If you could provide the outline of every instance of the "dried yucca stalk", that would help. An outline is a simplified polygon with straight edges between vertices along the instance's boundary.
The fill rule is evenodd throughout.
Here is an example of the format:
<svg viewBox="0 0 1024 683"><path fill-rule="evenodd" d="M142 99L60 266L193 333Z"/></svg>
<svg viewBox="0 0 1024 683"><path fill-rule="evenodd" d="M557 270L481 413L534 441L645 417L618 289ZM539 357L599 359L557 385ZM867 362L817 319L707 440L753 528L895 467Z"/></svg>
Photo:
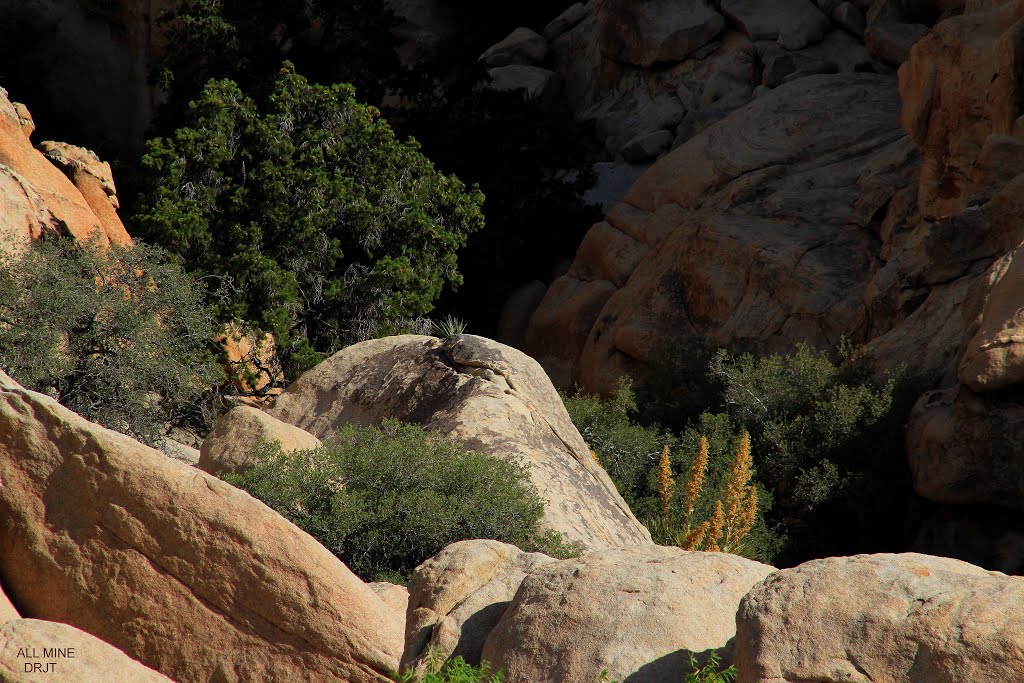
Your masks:
<svg viewBox="0 0 1024 683"><path fill-rule="evenodd" d="M671 470L670 450L668 444L665 444L659 461L658 480L658 494L660 501L663 520L667 523L671 507L672 498L675 491L675 482Z"/></svg>

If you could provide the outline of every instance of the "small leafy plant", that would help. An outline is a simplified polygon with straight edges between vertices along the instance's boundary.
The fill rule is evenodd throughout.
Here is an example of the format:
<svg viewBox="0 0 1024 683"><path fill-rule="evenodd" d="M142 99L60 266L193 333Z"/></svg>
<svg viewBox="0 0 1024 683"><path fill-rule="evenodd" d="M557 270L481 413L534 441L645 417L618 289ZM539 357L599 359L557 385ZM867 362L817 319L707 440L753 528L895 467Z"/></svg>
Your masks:
<svg viewBox="0 0 1024 683"><path fill-rule="evenodd" d="M684 683L734 683L738 673L734 665L720 670L721 658L715 653L711 653L704 665L700 666L694 655L690 654L690 665L694 671L687 674Z"/></svg>
<svg viewBox="0 0 1024 683"><path fill-rule="evenodd" d="M462 320L456 317L450 315L443 319L431 321L430 327L433 334L441 339L445 339L464 334L466 329L466 323Z"/></svg>
<svg viewBox="0 0 1024 683"><path fill-rule="evenodd" d="M501 683L506 679L503 671L492 671L490 664L484 660L478 667L471 666L460 656L455 657L445 663L437 650L430 650L426 653L427 671L423 676L419 677L411 671L393 675L392 679L398 683Z"/></svg>

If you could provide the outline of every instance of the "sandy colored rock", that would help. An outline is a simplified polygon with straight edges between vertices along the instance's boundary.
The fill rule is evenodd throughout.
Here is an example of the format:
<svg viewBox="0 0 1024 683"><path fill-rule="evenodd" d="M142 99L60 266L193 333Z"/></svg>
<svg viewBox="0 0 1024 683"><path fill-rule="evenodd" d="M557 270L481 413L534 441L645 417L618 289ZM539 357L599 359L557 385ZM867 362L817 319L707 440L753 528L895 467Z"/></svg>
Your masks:
<svg viewBox="0 0 1024 683"><path fill-rule="evenodd" d="M605 472L591 459L588 448L569 418L563 403L539 364L522 352L478 336L461 335L442 341L432 337L405 335L363 342L344 349L298 378L275 402L268 413L324 439L345 424L375 424L388 417L415 423L462 441L475 450L524 464L546 507L542 524L590 550L651 542L649 533L636 519Z"/></svg>
<svg viewBox="0 0 1024 683"><path fill-rule="evenodd" d="M1024 679L1024 579L987 571L957 560L908 553L899 555L863 555L817 560L775 573L753 588L741 602L735 619L737 624L735 663L739 672L738 683L782 683L786 681L922 683L1000 683Z"/></svg>
<svg viewBox="0 0 1024 683"><path fill-rule="evenodd" d="M23 250L34 239L47 232L71 234L80 241L96 238L101 246L110 242L101 221L79 189L39 151L34 148L25 132L24 108L16 107L7 97L6 91L0 90L0 249L8 253Z"/></svg>
<svg viewBox="0 0 1024 683"><path fill-rule="evenodd" d="M487 49L480 57L480 61L489 67L501 67L511 65L535 65L544 61L548 50L548 44L545 38L531 29L524 27L519 27L503 40Z"/></svg>
<svg viewBox="0 0 1024 683"><path fill-rule="evenodd" d="M283 452L318 448L321 444L321 440L299 428L275 418L263 411L249 406L236 406L221 417L200 447L198 466L202 470L214 475L243 472L252 465L253 449L261 442L278 442Z"/></svg>
<svg viewBox="0 0 1024 683"><path fill-rule="evenodd" d="M101 161L95 153L89 150L60 142L44 141L39 144L39 148L47 159L64 172L80 192L98 219L108 240L112 243L122 245L131 245L132 241L116 211L120 205L117 197L111 169L109 163Z"/></svg>
<svg viewBox="0 0 1024 683"><path fill-rule="evenodd" d="M1024 430L1024 408L1011 398L975 394L964 386L925 393L915 404L906 428L906 451L915 491L925 498L939 503L995 505L1014 510L1024 510L1024 451L1018 435Z"/></svg>
<svg viewBox="0 0 1024 683"><path fill-rule="evenodd" d="M903 106L900 116L902 126L920 147L924 158L918 189L918 199L922 215L943 216L962 210L971 201L975 184L972 180L972 170L989 134L1011 134L1016 119L1024 113L1024 82L1019 77L1024 59L1024 2L1014 0L990 4L989 8L966 12L940 22L912 48L909 61L899 69L900 90Z"/></svg>
<svg viewBox="0 0 1024 683"><path fill-rule="evenodd" d="M789 351L798 340L833 348L843 334L854 339L866 332L861 299L879 263L874 224L887 211L894 192L912 182L916 167L914 150L896 123L900 105L892 79L872 74L813 75L779 86L714 124L662 158L634 184L624 201L588 232L567 275L553 282L530 322L525 347L564 388L578 384L588 391L611 392L621 374L641 375L683 337L701 337L721 346L740 344L762 351ZM823 107L833 115L818 116Z"/></svg>
<svg viewBox="0 0 1024 683"><path fill-rule="evenodd" d="M483 658L507 672L507 683L593 683L604 668L611 679L639 683L658 683L682 680L690 671L688 654L719 650L727 663L731 659L728 646L735 632L735 612L741 598L775 568L730 554L688 552L675 547L647 546L589 553L581 557L547 564L533 570L523 581L512 602L484 644Z"/></svg>
<svg viewBox="0 0 1024 683"><path fill-rule="evenodd" d="M982 279L980 284L984 289L984 301L977 331L967 343L958 370L958 377L961 383L976 392L998 391L1024 382L1024 301L1020 296L1024 288L1024 244L997 260Z"/></svg>
<svg viewBox="0 0 1024 683"><path fill-rule="evenodd" d="M224 332L215 340L222 350L225 364L225 369L234 380L234 386L240 397L240 402L258 407L261 407L281 392L284 381L284 374L277 357L274 338L270 333L260 334L245 330L238 324L232 323L225 326Z"/></svg>
<svg viewBox="0 0 1024 683"><path fill-rule="evenodd" d="M18 611L10 601L10 600L0 587L0 625L14 619L19 619L20 615Z"/></svg>
<svg viewBox="0 0 1024 683"><path fill-rule="evenodd" d="M402 645L402 626L378 597L319 543L252 497L201 471L175 461L122 435L90 423L44 396L23 389L5 375L0 376L0 517L6 521L0 533L0 569L6 593L31 617L67 623L104 640L144 664L180 681L329 680L386 681L386 672L397 665Z"/></svg>
<svg viewBox="0 0 1024 683"><path fill-rule="evenodd" d="M419 566L411 576L405 648L402 658L402 668L422 673L426 664L424 656L429 648L446 659L459 656L475 666L480 663L484 642L507 609L525 577L533 571L557 560L539 553L527 553L511 545L491 540L469 540L451 544Z"/></svg>
<svg viewBox="0 0 1024 683"><path fill-rule="evenodd" d="M56 680L80 683L109 683L113 681L129 681L133 683L174 683L171 679L136 661L109 644L87 633L66 624L32 619L16 619L0 626L0 679L7 683L51 683ZM34 655L30 658L19 654L19 650ZM56 653L47 657L47 651Z"/></svg>
<svg viewBox="0 0 1024 683"><path fill-rule="evenodd" d="M400 621L404 623L409 600L409 590L406 586L380 581L367 584L381 600L397 614L400 615Z"/></svg>

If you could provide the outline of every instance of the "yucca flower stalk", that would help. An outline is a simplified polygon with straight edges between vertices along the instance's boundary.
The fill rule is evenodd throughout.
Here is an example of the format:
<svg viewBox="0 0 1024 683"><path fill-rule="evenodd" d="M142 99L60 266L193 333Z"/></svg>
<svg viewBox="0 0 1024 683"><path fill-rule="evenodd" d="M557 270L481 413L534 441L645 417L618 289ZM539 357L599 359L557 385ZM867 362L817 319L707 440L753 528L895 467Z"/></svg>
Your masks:
<svg viewBox="0 0 1024 683"><path fill-rule="evenodd" d="M668 523L672 500L675 490L675 482L672 475L671 466L670 450L668 444L665 444L659 461L658 480L658 495L660 500L663 522Z"/></svg>

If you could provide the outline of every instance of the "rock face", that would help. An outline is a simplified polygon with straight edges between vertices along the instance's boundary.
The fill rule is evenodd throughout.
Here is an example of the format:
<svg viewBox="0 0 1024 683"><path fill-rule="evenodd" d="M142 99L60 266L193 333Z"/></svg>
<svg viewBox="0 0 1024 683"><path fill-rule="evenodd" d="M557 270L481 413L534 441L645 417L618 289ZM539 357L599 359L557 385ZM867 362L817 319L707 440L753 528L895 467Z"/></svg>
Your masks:
<svg viewBox="0 0 1024 683"><path fill-rule="evenodd" d="M690 671L688 654L719 650L729 659L728 646L735 632L735 609L750 587L775 570L771 567L729 554L687 552L675 547L647 546L588 553L577 559L548 563L533 570L523 581L511 604L485 642L482 658L506 671L508 683L592 683L605 668L610 679L647 683L680 680Z"/></svg>
<svg viewBox="0 0 1024 683"><path fill-rule="evenodd" d="M92 196L95 189L103 194L105 205L97 203L103 211L99 215L91 206L90 201L60 169L33 147L29 139L32 129L31 119L24 108L9 101L5 90L0 89L0 251L16 252L26 247L30 241L47 232L69 233L81 241L96 239L101 245L110 244L112 234L115 241L123 243L128 239L99 180L93 184L83 179L81 184ZM94 169L101 163L96 158L89 167ZM92 154L81 149L82 154Z"/></svg>
<svg viewBox="0 0 1024 683"><path fill-rule="evenodd" d="M535 65L543 62L547 55L548 49L547 39L528 28L519 27L503 40L491 47L482 54L480 60L488 67L501 67L515 64L522 65Z"/></svg>
<svg viewBox="0 0 1024 683"><path fill-rule="evenodd" d="M789 348L799 340L832 347L843 334L854 336L866 325L860 302L875 270L880 266L878 246L881 218L896 189L909 182L916 156L897 124L899 101L893 80L868 73L804 77L774 89L692 138L659 161L633 185L624 201L588 232L567 275L553 282L527 329L526 350L541 362L559 387L578 383L589 391L610 391L621 373L639 371L679 337L701 336L717 344L748 344L766 350ZM826 106L831 117L817 115Z"/></svg>
<svg viewBox="0 0 1024 683"><path fill-rule="evenodd" d="M701 1L679 3L668 0L656 0L640 3L623 0L606 0L598 25L603 54L610 59L643 67L659 63L680 62L713 39L724 27L724 18Z"/></svg>
<svg viewBox="0 0 1024 683"><path fill-rule="evenodd" d="M0 589L0 623L5 623L11 620L20 618L20 614L3 591Z"/></svg>
<svg viewBox="0 0 1024 683"><path fill-rule="evenodd" d="M27 391L0 373L0 517L6 521L0 532L0 570L6 591L25 616L70 624L103 640L178 681L317 680L386 681L386 672L397 665L402 645L402 625L376 595L320 544L253 498L203 472L173 460L122 435L89 423L45 396Z"/></svg>
<svg viewBox="0 0 1024 683"><path fill-rule="evenodd" d="M541 553L526 553L511 545L491 540L471 540L453 543L418 567L410 578L409 606L402 669L411 669L420 674L425 668L425 656L428 648L446 659L458 656L475 665L479 664L484 643L511 602L524 578L538 568L557 561Z"/></svg>
<svg viewBox="0 0 1024 683"><path fill-rule="evenodd" d="M141 683L173 683L171 679L137 662L116 648L91 635L66 624L30 619L14 619L0 626L0 677L8 683L31 683L50 680L73 681L77 683L108 683L112 681L129 681ZM67 656L45 657L47 649L62 652ZM19 655L19 651L34 654L31 658Z"/></svg>
<svg viewBox="0 0 1024 683"><path fill-rule="evenodd" d="M858 681L890 681L894 683L927 683L998 682L1024 679L1024 579L987 571L956 560L915 554L867 555L819 560L775 573L753 588L741 601L736 618L736 661L740 683L780 683L784 681L819 681L827 683Z"/></svg>
<svg viewBox="0 0 1024 683"><path fill-rule="evenodd" d="M321 441L304 430L279 420L258 409L248 406L236 406L218 420L213 429L200 446L198 468L215 475L241 472L251 466L252 449L261 441L278 442L283 452L316 448L321 445Z"/></svg>
<svg viewBox="0 0 1024 683"><path fill-rule="evenodd" d="M443 342L433 337L406 335L364 342L344 349L303 375L278 397L268 413L324 439L346 423L375 424L387 417L413 422L461 440L475 450L518 461L528 467L532 481L546 505L542 524L590 550L651 542L649 532L637 521L604 471L594 463L583 440L569 418L560 399L541 367L525 354L482 337L459 335Z"/></svg>

